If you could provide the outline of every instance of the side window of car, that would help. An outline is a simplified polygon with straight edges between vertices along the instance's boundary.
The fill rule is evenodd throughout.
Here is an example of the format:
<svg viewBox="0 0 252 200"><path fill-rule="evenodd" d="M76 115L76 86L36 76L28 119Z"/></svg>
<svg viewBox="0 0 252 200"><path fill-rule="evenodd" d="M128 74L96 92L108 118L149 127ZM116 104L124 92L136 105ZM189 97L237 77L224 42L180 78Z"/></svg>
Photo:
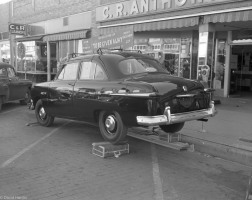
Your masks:
<svg viewBox="0 0 252 200"><path fill-rule="evenodd" d="M107 78L107 77L104 71L100 65L98 64L96 64L95 73L94 79L97 80L106 80Z"/></svg>
<svg viewBox="0 0 252 200"><path fill-rule="evenodd" d="M93 79L94 75L94 72L95 68L94 63L93 63L89 61L85 62L83 62L81 63L81 67L80 80L82 80Z"/></svg>
<svg viewBox="0 0 252 200"><path fill-rule="evenodd" d="M0 76L4 77L7 76L7 70L5 68L1 68L3 69L0 69Z"/></svg>
<svg viewBox="0 0 252 200"><path fill-rule="evenodd" d="M10 68L6 69L8 70L8 76L11 77L15 77L15 73L14 69Z"/></svg>
<svg viewBox="0 0 252 200"><path fill-rule="evenodd" d="M93 62L87 61L89 62L83 62L81 65L81 70L80 79L83 80L106 80L107 78L107 77L101 66Z"/></svg>
<svg viewBox="0 0 252 200"><path fill-rule="evenodd" d="M78 71L78 65L79 63L77 62L75 63L70 63L64 66L65 67L61 70L60 74L59 74L57 79L60 80L76 80Z"/></svg>

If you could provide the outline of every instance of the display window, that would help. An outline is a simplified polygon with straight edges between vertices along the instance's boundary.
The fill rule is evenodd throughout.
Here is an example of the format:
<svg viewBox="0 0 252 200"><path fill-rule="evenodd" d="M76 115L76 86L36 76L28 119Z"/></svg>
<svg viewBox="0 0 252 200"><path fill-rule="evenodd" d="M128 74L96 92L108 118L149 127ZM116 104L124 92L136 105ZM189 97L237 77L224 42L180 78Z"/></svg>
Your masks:
<svg viewBox="0 0 252 200"><path fill-rule="evenodd" d="M3 43L5 44L0 44L0 56L1 60L0 61L8 63L10 62L10 44L8 43Z"/></svg>
<svg viewBox="0 0 252 200"><path fill-rule="evenodd" d="M27 42L18 42L17 45L17 70L18 72L37 73L46 73L47 71L47 47L46 43L41 42L29 41ZM57 63L56 58L56 44L52 43L51 42L50 47L51 57L50 55L51 61L50 65L51 67L51 73L55 72L56 67Z"/></svg>

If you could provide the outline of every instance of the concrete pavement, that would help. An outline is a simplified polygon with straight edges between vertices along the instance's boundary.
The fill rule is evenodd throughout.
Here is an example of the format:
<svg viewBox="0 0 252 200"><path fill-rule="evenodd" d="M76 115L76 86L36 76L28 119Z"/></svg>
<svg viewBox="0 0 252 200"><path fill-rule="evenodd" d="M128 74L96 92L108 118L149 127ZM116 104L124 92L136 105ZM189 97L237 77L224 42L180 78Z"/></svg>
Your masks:
<svg viewBox="0 0 252 200"><path fill-rule="evenodd" d="M181 132L182 136L182 141L194 144L195 150L203 153L233 161L243 164L247 165L252 166L252 99L226 98L222 98L218 97L222 103L216 105L218 113L214 118L210 118L208 122L204 122L198 121L187 122Z"/></svg>

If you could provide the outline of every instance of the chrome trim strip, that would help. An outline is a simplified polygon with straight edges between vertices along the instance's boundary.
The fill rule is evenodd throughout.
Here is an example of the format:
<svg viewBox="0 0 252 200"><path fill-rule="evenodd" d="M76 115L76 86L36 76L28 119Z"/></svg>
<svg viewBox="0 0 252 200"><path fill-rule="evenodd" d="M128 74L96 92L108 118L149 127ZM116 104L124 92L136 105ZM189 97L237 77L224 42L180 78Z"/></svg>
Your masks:
<svg viewBox="0 0 252 200"><path fill-rule="evenodd" d="M171 114L169 106L165 108L164 114L163 115L151 116L138 116L136 117L138 125L150 126L161 125L165 125L183 122L189 121L206 118L211 117L218 113L217 112L215 109L214 102L212 101L211 100L210 107L211 108L207 109L199 110L190 112L182 113Z"/></svg>
<svg viewBox="0 0 252 200"><path fill-rule="evenodd" d="M157 96L156 93L113 93L108 95L115 96L125 96L140 97L144 97Z"/></svg>
<svg viewBox="0 0 252 200"><path fill-rule="evenodd" d="M182 98L189 97L193 97L197 95L195 94L183 94L179 95L176 95L177 98Z"/></svg>

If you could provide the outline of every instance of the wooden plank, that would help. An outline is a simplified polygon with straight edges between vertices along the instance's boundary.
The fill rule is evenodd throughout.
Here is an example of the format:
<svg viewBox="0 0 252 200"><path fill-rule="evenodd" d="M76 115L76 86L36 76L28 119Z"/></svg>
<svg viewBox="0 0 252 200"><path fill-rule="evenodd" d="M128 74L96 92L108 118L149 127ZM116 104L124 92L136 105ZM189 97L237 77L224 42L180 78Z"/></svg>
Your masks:
<svg viewBox="0 0 252 200"><path fill-rule="evenodd" d="M149 142L162 146L177 150L184 150L190 147L188 143L176 142L171 142L169 143L168 141L160 140L158 136L154 135L148 135L142 134L136 133L132 131L129 131L128 134L128 136L132 137ZM141 133L141 131L139 132Z"/></svg>

